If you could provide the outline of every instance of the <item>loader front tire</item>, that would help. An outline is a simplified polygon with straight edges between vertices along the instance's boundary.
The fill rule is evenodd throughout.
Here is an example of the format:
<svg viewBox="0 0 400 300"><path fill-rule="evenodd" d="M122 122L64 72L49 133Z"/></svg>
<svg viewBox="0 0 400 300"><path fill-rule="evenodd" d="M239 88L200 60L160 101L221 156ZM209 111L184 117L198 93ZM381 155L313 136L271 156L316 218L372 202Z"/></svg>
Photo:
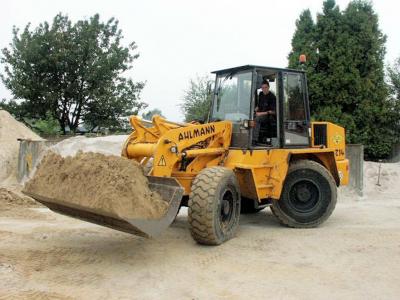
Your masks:
<svg viewBox="0 0 400 300"><path fill-rule="evenodd" d="M300 160L291 164L289 168L280 199L272 201L271 209L273 213L283 225L296 228L309 228L318 226L326 220L332 213L336 205L337 195L336 183L331 174L325 167L315 161L307 160Z"/></svg>
<svg viewBox="0 0 400 300"><path fill-rule="evenodd" d="M193 181L189 198L188 207L188 218L192 237L200 244L213 245L218 245L232 238L235 234L238 228L240 213L240 205L241 203L239 185L236 176L232 170L222 167L217 166L204 169L199 173Z"/></svg>

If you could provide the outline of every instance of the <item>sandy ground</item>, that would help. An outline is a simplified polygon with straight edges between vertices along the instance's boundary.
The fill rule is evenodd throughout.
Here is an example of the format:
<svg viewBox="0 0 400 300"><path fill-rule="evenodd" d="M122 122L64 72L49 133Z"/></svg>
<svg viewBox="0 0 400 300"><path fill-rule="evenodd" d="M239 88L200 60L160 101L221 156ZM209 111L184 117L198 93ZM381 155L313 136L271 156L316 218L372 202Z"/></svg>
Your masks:
<svg viewBox="0 0 400 300"><path fill-rule="evenodd" d="M360 199L347 191L342 192L336 209L330 219L319 228L304 230L281 227L268 209L254 215L242 216L237 237L218 247L198 246L190 236L187 220L187 209L182 209L173 225L159 238L146 239L122 233L59 215L37 205L21 195L16 184L15 172L18 143L15 139L27 129L0 110L0 128L8 129L0 132L0 179L8 178L6 182L0 182L0 204L0 299L235 299L400 299L400 164L385 164L380 172L378 163L364 163L365 193ZM93 139L78 137L65 140L52 148L62 155L71 155L80 150L119 155L124 136L112 136ZM376 185L378 176L380 185Z"/></svg>
<svg viewBox="0 0 400 300"><path fill-rule="evenodd" d="M16 206L0 210L0 299L234 299L400 299L400 195L381 194L381 198L358 201L341 200L331 218L320 228L304 230L280 227L268 209L256 215L242 216L239 231L236 238L218 247L199 246L193 241L188 230L187 209L182 209L176 221L160 238L146 239L122 233L55 214L45 208L25 208Z"/></svg>

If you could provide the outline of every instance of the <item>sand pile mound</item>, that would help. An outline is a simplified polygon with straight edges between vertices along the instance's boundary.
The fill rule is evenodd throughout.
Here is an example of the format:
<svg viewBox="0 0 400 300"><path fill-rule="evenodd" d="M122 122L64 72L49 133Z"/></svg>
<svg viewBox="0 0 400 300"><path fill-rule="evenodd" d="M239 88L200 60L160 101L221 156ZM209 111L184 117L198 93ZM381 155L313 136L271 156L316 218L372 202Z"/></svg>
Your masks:
<svg viewBox="0 0 400 300"><path fill-rule="evenodd" d="M396 163L381 163L366 161L363 162L363 195L359 196L355 190L355 189L350 186L343 186L339 188L339 196L340 200L364 200L368 198L372 200L381 199L390 199L399 198L400 192L400 162ZM379 174L379 165L381 166L380 175ZM378 176L379 178L379 186L378 183Z"/></svg>
<svg viewBox="0 0 400 300"><path fill-rule="evenodd" d="M115 156L107 156L102 154L89 152L78 152L76 156L63 157L53 152L48 152L39 165L33 178L25 185L24 192L33 193L57 200L56 202L62 204L68 203L78 208L82 206L87 208L94 212L111 216L117 216L123 218L155 219L164 215L169 205L160 196L149 189L147 179L144 175L140 165L135 161Z"/></svg>
<svg viewBox="0 0 400 300"><path fill-rule="evenodd" d="M400 162L396 163L386 163L368 162L364 162L364 192L366 196L383 195L394 195L398 196L400 193ZM380 167L380 176L379 173L379 165Z"/></svg>
<svg viewBox="0 0 400 300"><path fill-rule="evenodd" d="M16 207L20 206L27 207L36 207L41 206L36 202L32 199L26 196L22 195L16 191L12 191L8 189L4 188L0 188L0 209L4 209Z"/></svg>
<svg viewBox="0 0 400 300"><path fill-rule="evenodd" d="M50 148L52 151L57 153L64 157L67 156L72 156L76 155L79 151L100 153L108 155L113 155L120 156L123 145L128 136L126 135L111 135L113 136L95 137L89 137L79 136L66 139L54 145Z"/></svg>
<svg viewBox="0 0 400 300"><path fill-rule="evenodd" d="M41 140L41 138L33 132L27 127L23 124L17 121L6 111L0 109L0 183L7 180L12 184L16 182L16 174L17 170L18 160L19 145L18 138L36 140Z"/></svg>

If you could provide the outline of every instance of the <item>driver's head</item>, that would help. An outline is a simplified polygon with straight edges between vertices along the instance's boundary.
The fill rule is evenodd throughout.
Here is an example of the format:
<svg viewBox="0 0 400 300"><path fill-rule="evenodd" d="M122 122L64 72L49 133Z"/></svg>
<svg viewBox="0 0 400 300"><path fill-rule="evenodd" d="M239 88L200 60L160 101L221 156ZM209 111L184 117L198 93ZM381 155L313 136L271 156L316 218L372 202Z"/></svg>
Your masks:
<svg viewBox="0 0 400 300"><path fill-rule="evenodd" d="M263 94L266 94L264 95L268 94L269 90L269 82L267 81L263 81L261 87Z"/></svg>

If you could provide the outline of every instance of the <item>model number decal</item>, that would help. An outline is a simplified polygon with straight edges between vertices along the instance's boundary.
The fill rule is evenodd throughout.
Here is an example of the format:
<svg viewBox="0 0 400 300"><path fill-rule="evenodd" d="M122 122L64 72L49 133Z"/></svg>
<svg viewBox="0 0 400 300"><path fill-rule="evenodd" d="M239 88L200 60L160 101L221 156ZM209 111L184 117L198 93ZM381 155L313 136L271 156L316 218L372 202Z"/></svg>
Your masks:
<svg viewBox="0 0 400 300"><path fill-rule="evenodd" d="M344 156L345 154L345 153L344 149L335 149L335 156Z"/></svg>

